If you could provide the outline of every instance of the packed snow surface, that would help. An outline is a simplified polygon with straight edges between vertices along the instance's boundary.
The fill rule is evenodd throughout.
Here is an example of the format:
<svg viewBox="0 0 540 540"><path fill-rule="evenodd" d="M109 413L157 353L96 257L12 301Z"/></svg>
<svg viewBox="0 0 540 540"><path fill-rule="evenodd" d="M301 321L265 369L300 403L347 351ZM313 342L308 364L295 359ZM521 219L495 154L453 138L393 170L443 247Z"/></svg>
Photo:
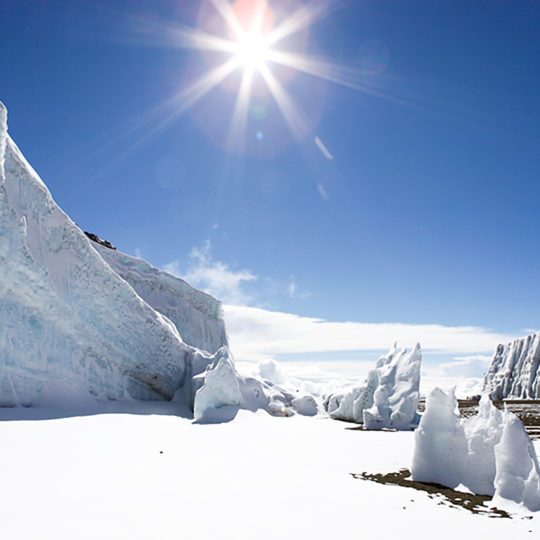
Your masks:
<svg viewBox="0 0 540 540"><path fill-rule="evenodd" d="M486 394L482 398L477 416L461 419L457 409L457 401L452 390L449 394L437 388L429 395L426 402L426 410L415 433L415 446L411 471L414 480L429 483L435 483L454 488L462 484L473 493L485 495L494 495L494 504L504 506L509 500L531 511L540 510L540 469L534 447L522 423L513 413L505 410L504 417L493 405Z"/></svg>
<svg viewBox="0 0 540 540"><path fill-rule="evenodd" d="M328 396L325 403L327 411L332 418L364 424L365 429L380 429L384 428L403 429L410 429L418 424L419 418L417 411L419 398L420 370L422 357L419 343L409 354L406 349L398 350L395 344L387 354L379 358L374 369L370 371L363 385L354 387L344 394L340 394Z"/></svg>
<svg viewBox="0 0 540 540"><path fill-rule="evenodd" d="M540 513L529 519L495 519L443 505L425 493L406 488L377 484L352 478L349 473L398 471L409 466L413 451L414 433L345 430L342 423L319 417L274 418L263 412L239 411L234 423L199 425L170 413L176 403L133 403L133 407L155 407L154 414L128 414L119 410L114 414L100 414L44 420L33 419L40 411L46 419L47 408L0 409L0 459L4 465L0 506L2 539L79 540L93 539L174 540L181 538L196 540L357 539L361 538L413 540L418 538L459 539L484 538L499 540L536 538L540 532ZM157 405L166 408L160 414Z"/></svg>
<svg viewBox="0 0 540 540"><path fill-rule="evenodd" d="M524 399L540 399L540 332L538 332L505 344L498 345L490 366L484 380L484 391L489 393L492 399L499 400L507 398Z"/></svg>

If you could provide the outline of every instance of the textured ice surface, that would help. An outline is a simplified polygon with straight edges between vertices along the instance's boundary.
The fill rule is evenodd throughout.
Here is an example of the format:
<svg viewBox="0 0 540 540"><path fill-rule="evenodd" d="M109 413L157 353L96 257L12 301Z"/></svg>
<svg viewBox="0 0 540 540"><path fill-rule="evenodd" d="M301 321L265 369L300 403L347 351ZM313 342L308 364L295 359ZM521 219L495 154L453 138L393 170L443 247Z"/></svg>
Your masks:
<svg viewBox="0 0 540 540"><path fill-rule="evenodd" d="M372 407L363 411L364 429L372 429L391 428L403 430L418 424L419 418L417 414L419 395L421 356L420 346L418 343L413 351L407 355L405 348L399 353L394 353L389 361L385 362L379 369L379 382L374 394Z"/></svg>
<svg viewBox="0 0 540 540"><path fill-rule="evenodd" d="M239 377L234 367L233 361L229 354L228 350L225 346L216 354L212 364L208 366L204 376L204 381L201 387L196 391L194 401L194 419L198 422L211 422L229 420L231 413L235 414L240 405L242 397L238 380ZM223 408L227 408L225 418L218 411Z"/></svg>
<svg viewBox="0 0 540 540"><path fill-rule="evenodd" d="M529 510L534 511L540 510L540 468L534 447L522 423L513 413L506 410L505 414L501 440L495 447L496 464L495 489L495 503L498 498L507 499L523 505Z"/></svg>
<svg viewBox="0 0 540 540"><path fill-rule="evenodd" d="M332 418L359 423L364 423L366 429L392 428L397 429L410 429L418 423L419 419L417 412L419 392L421 357L420 344L408 355L405 349L398 351L395 344L389 352L379 358L374 369L370 371L363 385L355 387L343 394L339 394L327 397L325 402L326 410Z"/></svg>
<svg viewBox="0 0 540 540"><path fill-rule="evenodd" d="M504 345L498 345L490 366L484 380L484 392L488 392L493 399L498 400L506 398L540 399L540 331Z"/></svg>
<svg viewBox="0 0 540 540"><path fill-rule="evenodd" d="M504 499L520 504L532 511L540 511L540 469L534 447L522 423L513 413L506 411L504 415L494 407L487 395L482 396L478 415L467 419L460 419L454 392L447 393L435 387L426 402L426 410L415 433L415 444L412 467L412 476L415 481L436 483L453 488L463 483L473 494L494 495L493 502L497 505Z"/></svg>
<svg viewBox="0 0 540 540"><path fill-rule="evenodd" d="M502 432L502 413L492 403L488 396L484 394L480 401L478 414L462 421L468 445L468 455L464 467L462 481L473 493L485 495L494 495L494 482L496 469L495 454L495 446L500 440Z"/></svg>
<svg viewBox="0 0 540 540"><path fill-rule="evenodd" d="M463 469L468 454L466 437L457 408L457 402L453 391L447 393L436 387L428 396L426 402L426 408L415 434L415 446L411 471L414 481L437 483L454 489L461 483L463 476Z"/></svg>
<svg viewBox="0 0 540 540"><path fill-rule="evenodd" d="M6 111L0 106L0 289L0 312L2 316L0 339L0 405L30 404L43 385L51 381L67 383L82 382L91 394L117 400L128 395L138 399L170 399L184 380L186 356L193 349L184 344L174 324L147 304L103 259L83 233L56 205L46 187L7 134Z"/></svg>
<svg viewBox="0 0 540 540"><path fill-rule="evenodd" d="M206 351L213 353L222 347L227 345L227 340L221 307L221 303L209 295L193 287L183 280L161 271L145 261L102 246L94 243L94 246L115 272L128 282L142 299L158 312L165 316L174 323L184 342Z"/></svg>

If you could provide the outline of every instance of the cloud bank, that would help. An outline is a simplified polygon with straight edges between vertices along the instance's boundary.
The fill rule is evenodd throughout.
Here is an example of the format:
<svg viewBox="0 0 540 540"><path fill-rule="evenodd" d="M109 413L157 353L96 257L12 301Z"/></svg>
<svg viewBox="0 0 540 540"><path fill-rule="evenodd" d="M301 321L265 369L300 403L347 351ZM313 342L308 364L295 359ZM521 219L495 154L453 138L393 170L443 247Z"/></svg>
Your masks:
<svg viewBox="0 0 540 540"><path fill-rule="evenodd" d="M318 318L300 316L295 314L267 310L254 307L226 304L224 308L225 319L233 351L239 360L261 361L279 355L299 353L311 353L343 351L380 351L389 349L393 342L397 340L399 346L411 347L420 342L423 350L439 354L455 354L492 353L497 344L512 340L515 336L498 333L486 328L470 326L447 326L435 324L371 323L353 322L333 322Z"/></svg>

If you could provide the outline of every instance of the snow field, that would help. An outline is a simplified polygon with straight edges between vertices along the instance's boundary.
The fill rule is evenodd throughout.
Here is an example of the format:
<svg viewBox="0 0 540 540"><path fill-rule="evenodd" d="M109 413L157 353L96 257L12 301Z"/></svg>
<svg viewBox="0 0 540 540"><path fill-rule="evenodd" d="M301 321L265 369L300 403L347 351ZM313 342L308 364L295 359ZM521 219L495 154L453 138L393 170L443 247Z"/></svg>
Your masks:
<svg viewBox="0 0 540 540"><path fill-rule="evenodd" d="M262 411L256 413L240 410L234 422L199 426L187 419L164 415L106 414L53 420L0 422L0 458L5 465L0 510L0 537L18 539L209 539L290 539L416 538L428 535L443 539L482 537L493 539L532 538L540 531L540 521L536 515L530 520L492 519L442 505L415 490L352 479L349 472L388 472L411 467L414 434L410 432L368 432L345 430L346 424L319 417L274 418Z"/></svg>

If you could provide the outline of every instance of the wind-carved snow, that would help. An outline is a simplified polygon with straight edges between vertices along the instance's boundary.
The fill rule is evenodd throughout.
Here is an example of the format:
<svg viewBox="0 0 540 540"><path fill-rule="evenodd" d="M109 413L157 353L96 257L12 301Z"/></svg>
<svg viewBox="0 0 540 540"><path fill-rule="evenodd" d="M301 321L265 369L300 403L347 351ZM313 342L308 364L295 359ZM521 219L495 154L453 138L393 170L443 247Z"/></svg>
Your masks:
<svg viewBox="0 0 540 540"><path fill-rule="evenodd" d="M415 433L415 444L411 473L415 481L441 484L455 489L461 483L474 493L494 496L494 504L504 504L505 500L520 504L532 511L540 510L540 469L534 447L522 423L512 412L505 411L504 415L496 409L487 395L482 396L477 416L461 419L458 412L454 390L447 393L436 387L426 399L426 410Z"/></svg>
<svg viewBox="0 0 540 540"><path fill-rule="evenodd" d="M370 371L363 385L355 387L344 394L328 396L325 401L325 406L328 413L332 418L359 423L363 423L366 429L375 429L390 428L402 430L410 429L418 424L419 416L417 412L419 397L420 369L421 365L421 352L419 343L408 355L406 349L398 350L395 343L389 352L379 358L374 369Z"/></svg>
<svg viewBox="0 0 540 540"><path fill-rule="evenodd" d="M227 340L222 312L221 303L209 295L193 287L183 280L173 276L154 267L145 261L96 244L94 246L104 259L115 271L119 275L130 284L140 297L147 302L150 306L173 322L185 343L214 354L220 347L227 346Z"/></svg>
<svg viewBox="0 0 540 540"><path fill-rule="evenodd" d="M498 345L489 369L484 380L484 391L489 393L492 399L499 400L507 398L526 399L540 399L540 331L504 345Z"/></svg>
<svg viewBox="0 0 540 540"><path fill-rule="evenodd" d="M184 343L173 323L150 306L106 263L83 233L56 205L46 187L7 134L6 111L3 104L0 108L0 265L2 269L0 284L0 310L2 314L2 331L0 335L0 405L30 404L42 387L50 381L69 383L82 380L91 394L118 400L127 395L139 399L171 399L185 379L186 356L194 350Z"/></svg>

